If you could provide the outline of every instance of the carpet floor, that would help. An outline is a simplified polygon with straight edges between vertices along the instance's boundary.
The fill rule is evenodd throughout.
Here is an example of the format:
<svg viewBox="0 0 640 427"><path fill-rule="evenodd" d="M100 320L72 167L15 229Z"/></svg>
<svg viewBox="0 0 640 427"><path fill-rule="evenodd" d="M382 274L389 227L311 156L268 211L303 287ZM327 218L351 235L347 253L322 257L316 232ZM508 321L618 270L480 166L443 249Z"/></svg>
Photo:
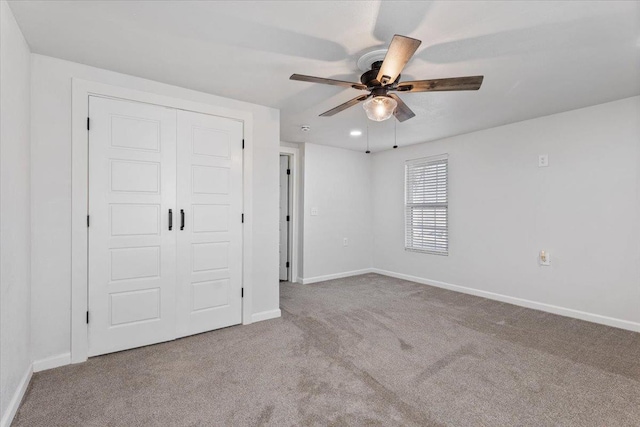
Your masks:
<svg viewBox="0 0 640 427"><path fill-rule="evenodd" d="M88 362L34 374L31 385L14 422L14 426L197 426L292 425L547 426L640 426L640 334L581 321L428 286L372 274L308 285L281 283L282 318L210 332L162 344L91 358Z"/></svg>

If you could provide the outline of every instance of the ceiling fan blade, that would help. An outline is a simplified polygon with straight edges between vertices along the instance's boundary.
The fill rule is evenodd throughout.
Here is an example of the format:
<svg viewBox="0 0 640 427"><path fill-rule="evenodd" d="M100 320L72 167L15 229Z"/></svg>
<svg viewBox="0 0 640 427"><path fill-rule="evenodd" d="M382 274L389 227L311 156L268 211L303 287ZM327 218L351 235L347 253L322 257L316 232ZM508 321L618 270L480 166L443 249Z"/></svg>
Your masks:
<svg viewBox="0 0 640 427"><path fill-rule="evenodd" d="M367 99L371 95L362 95L352 99L336 107L319 115L325 117L332 116L363 101Z"/></svg>
<svg viewBox="0 0 640 427"><path fill-rule="evenodd" d="M471 76L467 77L463 77L439 79L426 80L402 82L398 84L397 91L406 92L419 92L442 91L478 90L481 86L483 81L484 76Z"/></svg>
<svg viewBox="0 0 640 427"><path fill-rule="evenodd" d="M399 35L394 35L393 39L386 54L378 74L377 79L382 85L391 85L402 71L406 64L411 58L421 43L419 40Z"/></svg>
<svg viewBox="0 0 640 427"><path fill-rule="evenodd" d="M394 112L394 115L398 121L403 122L415 116L415 113L405 104L401 98L394 94L388 94L388 96L394 99L398 104Z"/></svg>
<svg viewBox="0 0 640 427"><path fill-rule="evenodd" d="M360 90L365 90L367 89L366 85L358 83L350 82L339 80L318 77L296 74L290 75L290 80L293 80L309 82L325 84L337 86L346 87L352 88Z"/></svg>

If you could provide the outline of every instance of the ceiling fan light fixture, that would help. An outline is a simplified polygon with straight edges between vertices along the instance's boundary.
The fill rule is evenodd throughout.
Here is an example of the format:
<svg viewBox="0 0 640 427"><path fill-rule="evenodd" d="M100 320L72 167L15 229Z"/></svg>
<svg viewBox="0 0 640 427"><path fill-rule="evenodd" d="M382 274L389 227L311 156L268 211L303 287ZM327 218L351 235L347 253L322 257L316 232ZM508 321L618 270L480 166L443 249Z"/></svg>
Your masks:
<svg viewBox="0 0 640 427"><path fill-rule="evenodd" d="M392 98L387 96L379 95L368 99L363 103L363 107L369 119L375 121L383 121L389 119L393 114L397 106L397 102Z"/></svg>
<svg viewBox="0 0 640 427"><path fill-rule="evenodd" d="M388 48L367 53L358 60L358 67L364 72L360 77L360 83L298 74L292 74L289 79L293 80L337 86L370 92L366 95L360 95L331 109L320 114L321 117L330 117L356 105L362 103L368 118L373 121L383 121L389 119L393 114L400 123L412 118L416 115L404 101L393 92L396 91L404 93L444 91L457 91L476 90L480 89L484 75L401 82L401 74L405 66L411 59L421 44L420 40L396 34L393 38Z"/></svg>

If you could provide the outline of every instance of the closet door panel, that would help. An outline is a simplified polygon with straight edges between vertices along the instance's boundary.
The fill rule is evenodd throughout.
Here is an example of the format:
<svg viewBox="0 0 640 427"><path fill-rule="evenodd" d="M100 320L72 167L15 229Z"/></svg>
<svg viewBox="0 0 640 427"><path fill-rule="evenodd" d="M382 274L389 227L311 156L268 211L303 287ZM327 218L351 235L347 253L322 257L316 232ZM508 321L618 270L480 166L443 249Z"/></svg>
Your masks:
<svg viewBox="0 0 640 427"><path fill-rule="evenodd" d="M88 259L89 331L89 355L93 356L175 339L176 231L168 231L168 211L172 209L175 223L176 179L176 110L140 103L96 97L89 97L90 127L89 134L89 255Z"/></svg>
<svg viewBox="0 0 640 427"><path fill-rule="evenodd" d="M184 336L241 323L242 249L242 124L234 120L192 112L178 111L178 164L177 168L179 221L178 242L178 336Z"/></svg>

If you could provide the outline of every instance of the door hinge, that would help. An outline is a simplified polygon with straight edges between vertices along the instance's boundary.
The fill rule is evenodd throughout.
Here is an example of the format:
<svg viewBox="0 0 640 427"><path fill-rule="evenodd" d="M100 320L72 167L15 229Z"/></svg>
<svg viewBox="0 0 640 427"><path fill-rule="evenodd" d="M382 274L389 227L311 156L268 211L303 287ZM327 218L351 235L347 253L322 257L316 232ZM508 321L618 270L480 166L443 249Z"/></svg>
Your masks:
<svg viewBox="0 0 640 427"><path fill-rule="evenodd" d="M246 140L242 139L242 149L246 148L245 147L245 141Z"/></svg>
<svg viewBox="0 0 640 427"><path fill-rule="evenodd" d="M286 268L289 268L290 266L290 264L287 260L286 264Z"/></svg>
<svg viewBox="0 0 640 427"><path fill-rule="evenodd" d="M241 288L241 298L245 297L244 296L244 288Z"/></svg>
<svg viewBox="0 0 640 427"><path fill-rule="evenodd" d="M291 170L289 169L287 169L287 175L290 175L291 174Z"/></svg>
<svg viewBox="0 0 640 427"><path fill-rule="evenodd" d="M289 222L290 221L290 217L288 214L286 217L286 221Z"/></svg>
<svg viewBox="0 0 640 427"><path fill-rule="evenodd" d="M87 117L87 130L90 130L90 119L91 118Z"/></svg>
<svg viewBox="0 0 640 427"><path fill-rule="evenodd" d="M244 213L242 213L241 216L241 222L244 223Z"/></svg>
<svg viewBox="0 0 640 427"><path fill-rule="evenodd" d="M87 227L91 226L90 225L90 217L91 216L87 215Z"/></svg>
<svg viewBox="0 0 640 427"><path fill-rule="evenodd" d="M89 311L87 311L86 314L86 323L89 324Z"/></svg>

